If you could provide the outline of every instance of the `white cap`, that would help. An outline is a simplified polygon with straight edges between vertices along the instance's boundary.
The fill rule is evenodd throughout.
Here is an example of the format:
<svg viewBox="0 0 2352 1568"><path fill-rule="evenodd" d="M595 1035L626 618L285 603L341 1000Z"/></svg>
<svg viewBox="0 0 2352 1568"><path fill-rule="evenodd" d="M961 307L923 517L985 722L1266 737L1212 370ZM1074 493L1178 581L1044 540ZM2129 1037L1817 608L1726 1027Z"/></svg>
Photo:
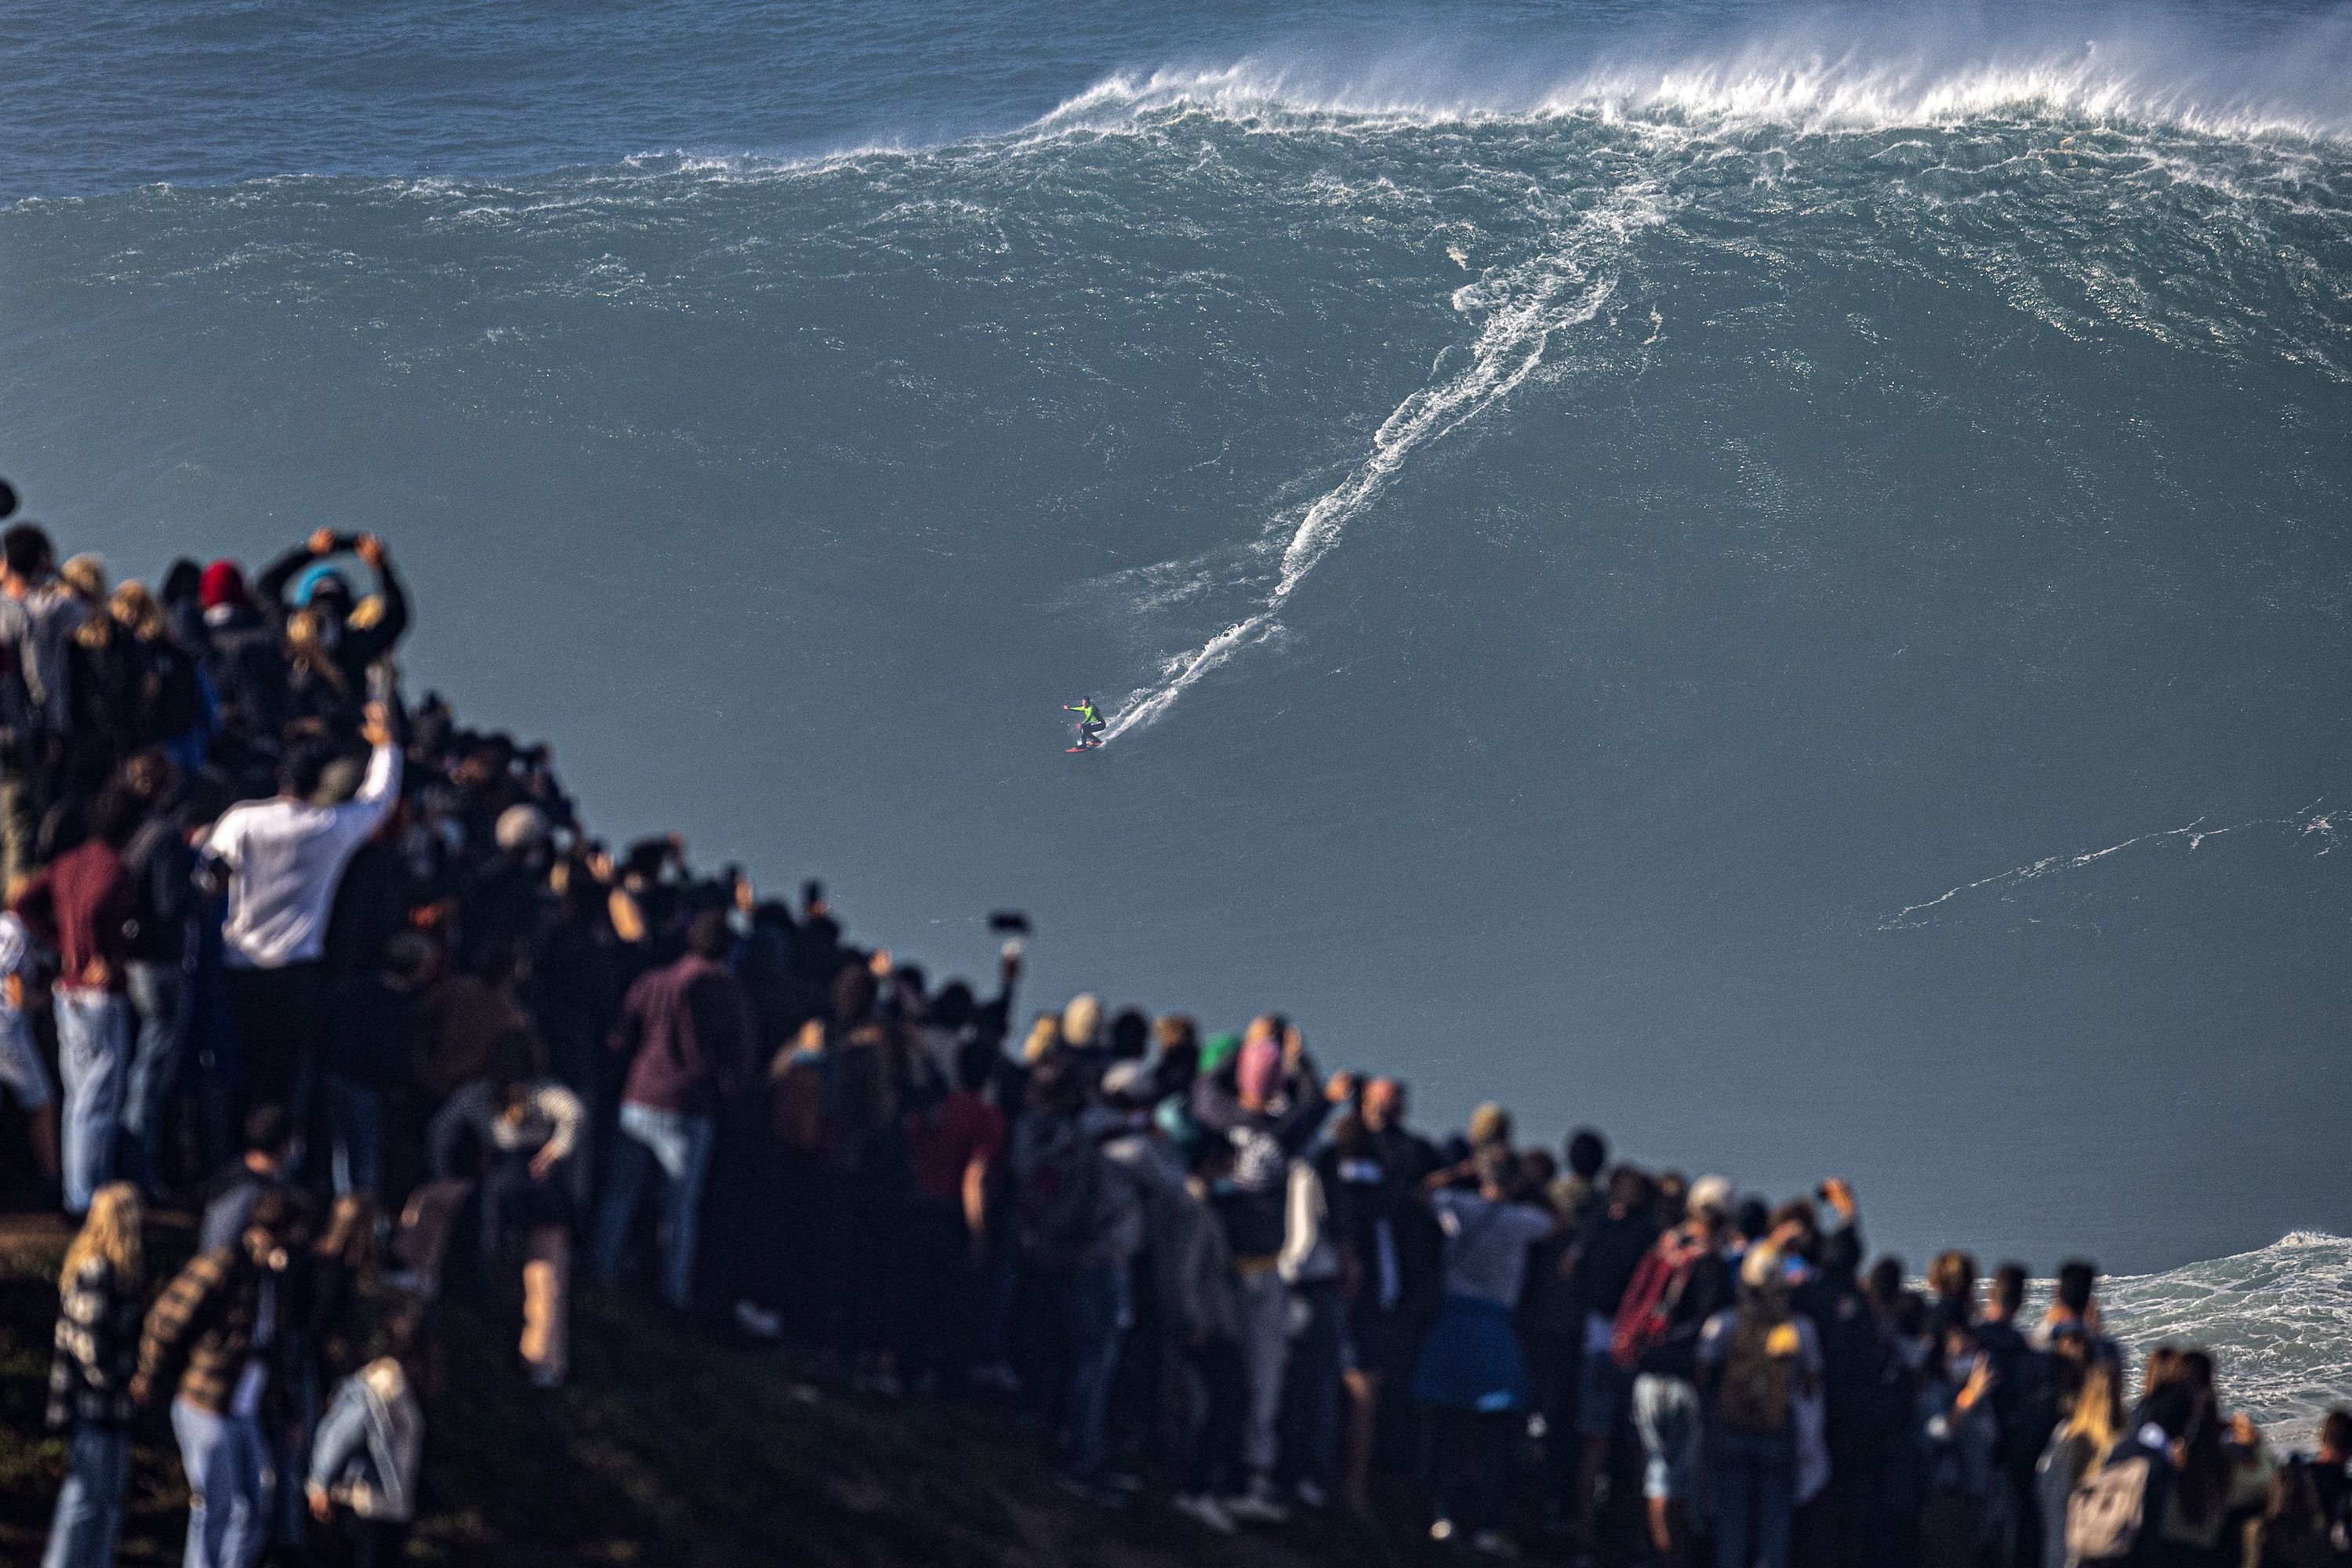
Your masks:
<svg viewBox="0 0 2352 1568"><path fill-rule="evenodd" d="M1686 1200L1686 1207L1692 1213L1711 1212L1723 1218L1730 1218L1736 1205L1736 1192L1728 1178L1717 1174L1710 1174L1702 1177L1690 1187Z"/></svg>
<svg viewBox="0 0 2352 1568"><path fill-rule="evenodd" d="M547 840L549 830L546 816L537 806L527 804L519 804L509 807L500 814L495 824L494 836L499 847L510 854L539 846Z"/></svg>

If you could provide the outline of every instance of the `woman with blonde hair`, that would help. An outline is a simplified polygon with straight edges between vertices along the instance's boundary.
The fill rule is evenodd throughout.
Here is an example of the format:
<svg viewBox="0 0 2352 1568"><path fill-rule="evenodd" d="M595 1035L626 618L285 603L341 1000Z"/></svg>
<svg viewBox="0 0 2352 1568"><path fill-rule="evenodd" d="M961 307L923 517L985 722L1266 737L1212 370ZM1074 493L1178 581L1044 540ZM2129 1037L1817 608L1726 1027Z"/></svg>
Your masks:
<svg viewBox="0 0 2352 1568"><path fill-rule="evenodd" d="M140 749L152 744L171 744L185 762L190 748L184 739L202 724L201 696L194 662L173 639L159 606L143 584L126 580L107 597L102 565L85 569L78 592L89 602L92 611L75 632L68 650L76 774L92 786Z"/></svg>
<svg viewBox="0 0 2352 1568"><path fill-rule="evenodd" d="M290 720L315 719L326 724L331 732L340 733L355 723L359 702L351 680L339 663L329 640L329 620L320 611L308 608L294 611L286 621L285 636Z"/></svg>
<svg viewBox="0 0 2352 1568"><path fill-rule="evenodd" d="M1049 1013L1041 1013L1036 1016L1022 1048L1021 1058L1024 1064L1033 1066L1059 1052L1066 1042L1060 1016Z"/></svg>
<svg viewBox="0 0 2352 1568"><path fill-rule="evenodd" d="M68 670L68 695L71 721L68 732L72 777L93 790L138 745L144 682L141 648L108 611L104 563L95 556L80 554L60 568L59 578L88 610L65 649Z"/></svg>
<svg viewBox="0 0 2352 1568"><path fill-rule="evenodd" d="M103 1568L112 1563L131 1468L131 1382L136 1370L145 1281L141 1201L136 1187L118 1181L100 1188L60 1269L60 1312L56 1330L47 1421L53 1428L70 1428L68 1468L42 1561L43 1568Z"/></svg>
<svg viewBox="0 0 2352 1568"><path fill-rule="evenodd" d="M2067 1384L2080 1380L2069 1412L2053 1434L2036 1467L2045 1563L2061 1564L2066 1562L2066 1502L2083 1478L2099 1465L2125 1431L2120 1365L2107 1358L2088 1356L2082 1341L2071 1341L2053 1349L2053 1377L2062 1394Z"/></svg>
<svg viewBox="0 0 2352 1568"><path fill-rule="evenodd" d="M1074 997L1065 1008L1060 1018L1062 1043L1071 1049L1092 1050L1099 1044L1098 1037L1101 1029L1103 1011L1099 998L1091 994L1082 994Z"/></svg>
<svg viewBox="0 0 2352 1568"><path fill-rule="evenodd" d="M95 616L102 607L108 593L107 568L103 557L94 552L83 552L68 559L58 569L58 578Z"/></svg>
<svg viewBox="0 0 2352 1568"><path fill-rule="evenodd" d="M136 669L139 683L135 731L129 742L135 748L154 744L165 747L184 773L199 771L203 762L205 711L195 660L173 636L163 611L148 587L134 579L117 585L109 603L109 616Z"/></svg>

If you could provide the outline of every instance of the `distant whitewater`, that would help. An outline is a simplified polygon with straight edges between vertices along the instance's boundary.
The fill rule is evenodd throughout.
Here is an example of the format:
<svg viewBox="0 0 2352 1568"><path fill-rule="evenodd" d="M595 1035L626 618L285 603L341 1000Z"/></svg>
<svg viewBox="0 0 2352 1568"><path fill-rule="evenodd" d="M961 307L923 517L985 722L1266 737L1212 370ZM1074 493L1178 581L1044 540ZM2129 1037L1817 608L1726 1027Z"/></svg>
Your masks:
<svg viewBox="0 0 2352 1568"><path fill-rule="evenodd" d="M2109 1327L2139 1357L2158 1343L2210 1345L2219 1355L2224 1407L2252 1414L2275 1444L2309 1446L2327 1408L2352 1402L2352 1239L2312 1233L2294 1233L2258 1250L2157 1274L2108 1279L2101 1288L2109 1305Z"/></svg>

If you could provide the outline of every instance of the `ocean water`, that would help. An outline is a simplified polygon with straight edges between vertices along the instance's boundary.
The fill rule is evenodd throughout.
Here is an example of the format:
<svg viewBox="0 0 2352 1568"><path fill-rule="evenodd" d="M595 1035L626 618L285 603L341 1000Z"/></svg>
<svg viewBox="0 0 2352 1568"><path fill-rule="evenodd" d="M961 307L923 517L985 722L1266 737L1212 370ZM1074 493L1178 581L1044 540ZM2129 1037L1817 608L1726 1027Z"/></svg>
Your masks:
<svg viewBox="0 0 2352 1568"><path fill-rule="evenodd" d="M2346 1374L2347 1323L2352 1323L2352 1242L2332 1236L2295 1232L2263 1248L2154 1274L2109 1279L2104 1288L2110 1323L2136 1363L2158 1343L2213 1345L2220 1354L2221 1392L2225 1404L2252 1415L2274 1445L2313 1447L2320 1419L2330 1406L2344 1405L2352 1384Z"/></svg>
<svg viewBox="0 0 2352 1568"><path fill-rule="evenodd" d="M1402 1071L1433 1125L1499 1098L1532 1135L1594 1122L1628 1154L1787 1194L1835 1170L1858 1182L1874 1237L1917 1260L1946 1244L2049 1268L2078 1252L2129 1276L2131 1321L2217 1337L2260 1366L2261 1401L2300 1420L2346 1378L2344 1174L2352 801L2352 7L1784 8L1715 4L1048 5L383 4L356 16L278 4L0 8L12 133L0 143L0 465L68 542L145 573L181 552L261 553L323 521L386 533L421 596L409 679L547 738L609 834L683 828L700 859L825 878L856 928L944 973L988 966L987 910L1031 910L1035 1001L1084 989L1223 1024L1272 1006L1298 1017L1325 1060ZM1107 751L1069 757L1059 706L1091 692L1116 715Z"/></svg>

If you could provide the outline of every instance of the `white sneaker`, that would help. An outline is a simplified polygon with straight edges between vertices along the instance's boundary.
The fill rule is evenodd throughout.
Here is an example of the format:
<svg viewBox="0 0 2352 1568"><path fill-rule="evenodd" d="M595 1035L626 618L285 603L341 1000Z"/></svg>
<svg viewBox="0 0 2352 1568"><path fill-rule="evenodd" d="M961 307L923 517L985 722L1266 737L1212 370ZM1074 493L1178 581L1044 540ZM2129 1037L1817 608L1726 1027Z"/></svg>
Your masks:
<svg viewBox="0 0 2352 1568"><path fill-rule="evenodd" d="M1278 1525L1288 1522L1289 1511L1276 1499L1270 1482L1263 1476L1252 1478L1248 1488L1244 1493L1224 1501L1224 1510L1234 1520L1244 1523Z"/></svg>
<svg viewBox="0 0 2352 1568"><path fill-rule="evenodd" d="M1181 1495L1173 1500L1173 1507L1216 1533L1230 1535L1235 1533L1238 1528L1234 1520L1213 1496L1205 1493L1195 1495Z"/></svg>
<svg viewBox="0 0 2352 1568"><path fill-rule="evenodd" d="M1519 1554L1517 1543L1507 1535L1497 1530L1486 1530L1476 1532L1472 1541L1473 1549L1485 1554L1501 1559L1516 1559Z"/></svg>
<svg viewBox="0 0 2352 1568"><path fill-rule="evenodd" d="M776 1313L764 1310L750 1300L739 1300L733 1306L733 1317L739 1327L753 1339L772 1341L781 1337L781 1320Z"/></svg>

